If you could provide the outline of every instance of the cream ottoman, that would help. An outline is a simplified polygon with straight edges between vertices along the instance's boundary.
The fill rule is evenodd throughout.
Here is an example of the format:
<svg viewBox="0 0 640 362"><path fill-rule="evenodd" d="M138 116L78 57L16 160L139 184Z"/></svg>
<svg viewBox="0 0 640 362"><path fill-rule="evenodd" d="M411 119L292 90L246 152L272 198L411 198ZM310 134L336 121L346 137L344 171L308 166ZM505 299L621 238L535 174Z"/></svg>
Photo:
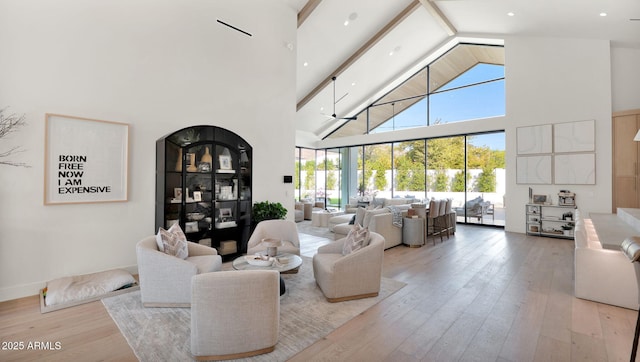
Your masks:
<svg viewBox="0 0 640 362"><path fill-rule="evenodd" d="M330 231L333 231L334 227L337 225L345 223L349 223L354 216L356 215L354 214L345 214L343 215L339 215L329 218L327 226Z"/></svg>

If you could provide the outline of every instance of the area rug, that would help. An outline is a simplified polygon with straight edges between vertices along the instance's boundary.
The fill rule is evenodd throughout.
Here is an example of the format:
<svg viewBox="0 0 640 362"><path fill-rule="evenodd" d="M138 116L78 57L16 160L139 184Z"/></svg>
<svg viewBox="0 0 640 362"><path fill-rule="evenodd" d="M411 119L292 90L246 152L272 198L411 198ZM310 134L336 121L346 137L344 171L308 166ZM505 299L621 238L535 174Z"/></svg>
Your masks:
<svg viewBox="0 0 640 362"><path fill-rule="evenodd" d="M281 298L280 331L278 344L273 352L241 360L239 361L284 361L327 335L332 331L405 286L405 283L386 278L382 279L380 295L376 297L337 303L328 303L315 283L310 257L303 257L303 264L297 274L282 274L287 290ZM101 300L140 361L192 361L190 351L190 308L144 308L141 303L140 292L138 291ZM226 264L223 269L230 268Z"/></svg>
<svg viewBox="0 0 640 362"><path fill-rule="evenodd" d="M334 239L334 235L332 231L331 231L326 227L321 227L313 226L311 221L306 220L296 224L299 233L302 233L318 237L323 237L332 240Z"/></svg>

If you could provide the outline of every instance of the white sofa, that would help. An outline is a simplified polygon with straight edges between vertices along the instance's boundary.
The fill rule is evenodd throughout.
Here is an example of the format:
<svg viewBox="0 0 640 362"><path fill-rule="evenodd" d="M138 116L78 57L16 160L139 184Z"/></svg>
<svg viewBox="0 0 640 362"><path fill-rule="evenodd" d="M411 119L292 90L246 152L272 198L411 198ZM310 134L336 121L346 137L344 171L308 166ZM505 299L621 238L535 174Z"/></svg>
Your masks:
<svg viewBox="0 0 640 362"><path fill-rule="evenodd" d="M576 297L631 309L638 310L638 290L634 266L620 250L603 248L592 219L579 217L580 213L576 212L577 217L575 230L574 291ZM608 214L606 215L598 215L599 221L604 221L602 229L598 222L598 232L602 234L607 232L606 228L614 224L615 232L618 233L625 228L625 224L620 224L616 214ZM639 233L632 229L628 229L626 233ZM625 239L621 238L620 243Z"/></svg>
<svg viewBox="0 0 640 362"><path fill-rule="evenodd" d="M387 206L379 209L367 210L360 207L356 213L356 222L363 226L368 228L370 232L379 233L385 240L384 250L396 246L402 244L402 228L393 224L393 215L391 211ZM335 225L333 229L334 235L334 239L337 240L346 237L353 226L347 222ZM409 203L401 205L396 205L396 209L406 212L410 207Z"/></svg>

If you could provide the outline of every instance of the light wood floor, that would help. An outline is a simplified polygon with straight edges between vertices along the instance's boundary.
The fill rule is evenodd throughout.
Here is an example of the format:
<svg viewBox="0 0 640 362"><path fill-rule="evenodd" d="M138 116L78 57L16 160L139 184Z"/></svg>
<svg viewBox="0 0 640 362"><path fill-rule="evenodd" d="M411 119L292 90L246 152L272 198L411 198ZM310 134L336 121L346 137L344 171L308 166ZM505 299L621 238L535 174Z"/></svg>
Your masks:
<svg viewBox="0 0 640 362"><path fill-rule="evenodd" d="M292 361L553 361L628 361L637 314L635 311L573 298L573 244L571 240L540 238L505 232L500 229L460 225L455 236L433 246L431 238L425 248L396 247L385 251L384 277L405 281L408 285L293 357ZM0 350L0 361L27 360L52 361L122 361L135 360L135 356L99 301L46 314L40 314L36 296L0 303L0 342L7 342L60 342L61 349L56 351L26 350L15 352ZM302 254L310 256L328 240L315 237L302 237Z"/></svg>

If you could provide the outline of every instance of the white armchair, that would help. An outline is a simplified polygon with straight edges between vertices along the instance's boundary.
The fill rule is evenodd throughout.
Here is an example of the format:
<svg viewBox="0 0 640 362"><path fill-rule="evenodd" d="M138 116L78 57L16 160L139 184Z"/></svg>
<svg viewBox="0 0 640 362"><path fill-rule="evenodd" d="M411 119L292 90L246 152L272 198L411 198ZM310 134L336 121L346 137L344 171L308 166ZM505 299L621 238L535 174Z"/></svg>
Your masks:
<svg viewBox="0 0 640 362"><path fill-rule="evenodd" d="M142 303L146 307L189 307L191 303L191 279L194 275L221 270L222 260L215 249L188 241L188 258L184 259L166 254L158 249L155 234L137 242L136 249Z"/></svg>
<svg viewBox="0 0 640 362"><path fill-rule="evenodd" d="M247 254L251 255L260 252L266 251L267 246L261 244L262 239L267 238L282 239L283 245L278 248L278 252L283 252L300 255L300 245L298 231L295 222L288 220L266 220L260 222L256 227L248 242L247 249Z"/></svg>
<svg viewBox="0 0 640 362"><path fill-rule="evenodd" d="M345 238L341 239L320 247L313 259L313 271L316 282L329 302L336 302L377 296L380 289L385 239L378 233L370 232L370 244L347 255L342 254Z"/></svg>
<svg viewBox="0 0 640 362"><path fill-rule="evenodd" d="M225 271L194 276L192 283L191 332L191 353L198 360L238 359L273 351L278 340L279 334L280 301L279 290L279 272L272 270L245 270L243 271Z"/></svg>

